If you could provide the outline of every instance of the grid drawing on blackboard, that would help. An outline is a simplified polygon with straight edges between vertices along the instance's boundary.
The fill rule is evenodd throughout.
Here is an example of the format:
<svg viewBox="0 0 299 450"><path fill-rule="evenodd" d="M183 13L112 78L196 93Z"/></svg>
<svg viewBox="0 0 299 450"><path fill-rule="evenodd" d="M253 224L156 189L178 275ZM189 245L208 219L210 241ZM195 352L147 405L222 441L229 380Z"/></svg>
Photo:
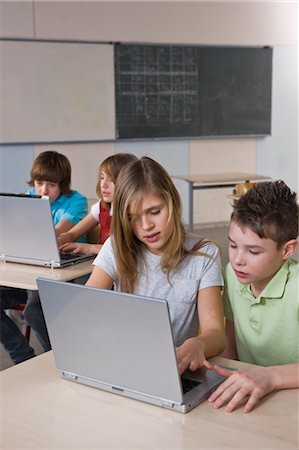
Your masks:
<svg viewBox="0 0 299 450"><path fill-rule="evenodd" d="M129 48L116 46L116 92L118 116L121 116L121 127L128 129L136 126L151 129L158 127L162 124L169 129L176 125L181 129L198 122L198 71L196 53L196 49L191 47L149 46L134 46Z"/></svg>

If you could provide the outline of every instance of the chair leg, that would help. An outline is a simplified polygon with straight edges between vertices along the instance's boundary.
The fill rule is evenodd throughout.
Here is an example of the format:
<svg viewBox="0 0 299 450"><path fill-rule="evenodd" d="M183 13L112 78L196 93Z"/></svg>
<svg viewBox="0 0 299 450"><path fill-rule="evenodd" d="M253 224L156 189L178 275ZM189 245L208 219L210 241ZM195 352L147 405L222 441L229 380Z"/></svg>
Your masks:
<svg viewBox="0 0 299 450"><path fill-rule="evenodd" d="M30 341L31 329L30 325L26 324L25 335L28 342Z"/></svg>
<svg viewBox="0 0 299 450"><path fill-rule="evenodd" d="M20 322L15 320L17 319L11 316L10 311L16 311L20 314L23 319L24 320L25 320L23 316L23 311L25 307L25 305L21 304L16 307L8 310L7 311L8 315L10 316L12 320L14 320L20 327ZM31 330L31 326L27 323L25 321L25 328L24 333L26 338L29 343L30 340ZM22 326L23 328L23 325Z"/></svg>

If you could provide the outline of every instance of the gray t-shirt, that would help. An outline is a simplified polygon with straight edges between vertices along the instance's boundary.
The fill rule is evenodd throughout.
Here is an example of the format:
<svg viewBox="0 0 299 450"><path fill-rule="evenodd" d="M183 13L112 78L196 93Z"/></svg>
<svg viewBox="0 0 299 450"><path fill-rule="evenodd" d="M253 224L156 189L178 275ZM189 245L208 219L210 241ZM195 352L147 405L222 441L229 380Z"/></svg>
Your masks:
<svg viewBox="0 0 299 450"><path fill-rule="evenodd" d="M221 270L221 265L219 251L216 245L209 243L199 250L199 253L203 253L207 255L188 255L176 269L171 274L168 281L167 275L162 270L160 265L161 257L154 254L144 248L144 256L139 263L139 273L134 291L135 294L154 298L167 300L169 308L175 345L179 347L188 337L197 336L199 327L197 308L197 294L201 289L213 286L223 286L223 280ZM105 271L114 281L114 289L120 292L120 279L116 270L116 265L113 248L113 237L109 237L104 244L93 264ZM191 249L196 242L198 242L198 237L189 237L185 243L185 248Z"/></svg>

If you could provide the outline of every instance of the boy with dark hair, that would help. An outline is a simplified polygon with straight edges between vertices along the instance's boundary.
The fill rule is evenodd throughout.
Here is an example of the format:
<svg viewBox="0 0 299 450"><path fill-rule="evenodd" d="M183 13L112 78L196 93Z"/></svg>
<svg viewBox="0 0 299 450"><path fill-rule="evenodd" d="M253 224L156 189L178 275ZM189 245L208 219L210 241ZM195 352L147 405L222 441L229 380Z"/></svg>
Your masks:
<svg viewBox="0 0 299 450"><path fill-rule="evenodd" d="M26 194L40 195L44 195L49 197L51 205L53 220L57 236L64 232L68 231L76 224L85 217L88 211L87 198L78 192L71 189L71 164L66 156L55 151L46 151L39 154L35 160L31 169L30 180L28 183L31 187ZM80 241L86 243L86 237L85 237Z"/></svg>
<svg viewBox="0 0 299 450"><path fill-rule="evenodd" d="M44 195L49 197L56 234L58 236L63 232L67 232L87 214L88 207L87 198L78 192L71 189L71 164L66 156L55 151L45 151L38 155L33 164L31 171L31 177L28 183L31 187L26 194ZM0 286L0 295L1 301L0 305L1 321L0 335L1 341L14 363L19 363L34 356L34 351L13 320L11 320L4 310L16 308L19 304L27 303L24 312L24 316L27 322L35 331L43 347L44 351L48 351L51 347L41 306L38 292Z"/></svg>
<svg viewBox="0 0 299 450"><path fill-rule="evenodd" d="M68 195L71 193L71 164L66 156L55 151L45 151L39 154L34 161L31 171L30 175L30 179L28 183L31 186L35 186L36 182L44 180L50 181L58 184L59 189L61 194Z"/></svg>
<svg viewBox="0 0 299 450"><path fill-rule="evenodd" d="M238 200L234 206L229 231L229 262L225 272L224 308L227 321L227 332L228 344L223 356L262 366L243 371L233 372L215 365L215 371L227 378L208 399L215 409L227 403L225 410L230 412L247 398L244 411L249 412L264 395L275 390L299 387L299 301L298 288L299 276L298 263L292 258L298 247L298 206L295 193L290 190L282 180L278 181L259 183Z"/></svg>

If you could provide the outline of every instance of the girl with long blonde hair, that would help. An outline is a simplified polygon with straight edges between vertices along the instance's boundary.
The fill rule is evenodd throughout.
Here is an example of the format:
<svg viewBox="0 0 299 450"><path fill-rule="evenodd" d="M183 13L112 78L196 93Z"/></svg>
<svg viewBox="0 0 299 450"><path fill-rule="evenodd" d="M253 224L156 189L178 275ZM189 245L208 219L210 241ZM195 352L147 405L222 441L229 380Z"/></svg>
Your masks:
<svg viewBox="0 0 299 450"><path fill-rule="evenodd" d="M206 358L216 355L223 350L225 343L224 325L221 295L222 280L219 250L215 244L187 232L182 221L180 197L167 171L158 163L147 156L129 163L120 171L116 184L114 203L114 212L111 227L111 236L107 239L95 261L93 271L87 283L88 286L110 289L114 285L114 290L167 300L169 307L179 370L182 374L186 369L195 370L202 366L213 368Z"/></svg>

